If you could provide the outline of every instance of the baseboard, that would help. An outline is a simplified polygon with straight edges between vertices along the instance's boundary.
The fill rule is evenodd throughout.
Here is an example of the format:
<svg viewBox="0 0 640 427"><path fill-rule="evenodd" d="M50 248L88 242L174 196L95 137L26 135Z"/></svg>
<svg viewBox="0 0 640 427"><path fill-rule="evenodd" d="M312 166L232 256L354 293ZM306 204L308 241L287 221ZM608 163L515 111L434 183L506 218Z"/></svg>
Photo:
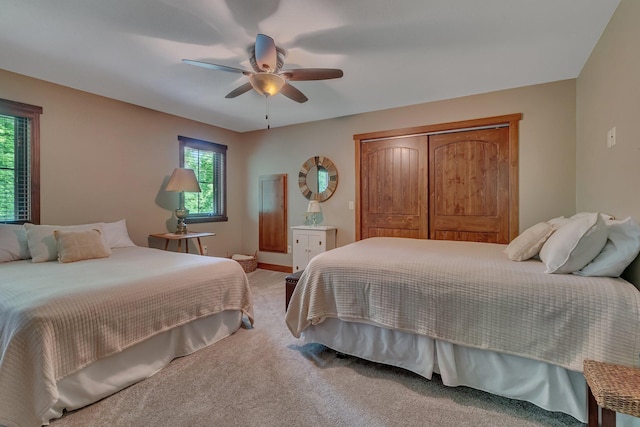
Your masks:
<svg viewBox="0 0 640 427"><path fill-rule="evenodd" d="M285 266L272 264L262 263L258 262L257 267L257 268L280 272L291 273L293 272L293 268L289 266Z"/></svg>

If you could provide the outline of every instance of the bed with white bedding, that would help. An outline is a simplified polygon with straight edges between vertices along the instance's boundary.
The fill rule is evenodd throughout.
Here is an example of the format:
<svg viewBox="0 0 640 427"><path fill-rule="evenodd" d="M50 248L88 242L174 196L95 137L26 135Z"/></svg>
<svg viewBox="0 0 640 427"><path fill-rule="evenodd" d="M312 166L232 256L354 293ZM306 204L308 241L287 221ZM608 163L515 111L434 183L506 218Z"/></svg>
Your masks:
<svg viewBox="0 0 640 427"><path fill-rule="evenodd" d="M74 262L36 262L26 259L0 263L0 425L27 427L42 425L70 410L89 404L153 374L173 359L213 343L235 332L243 322L243 316L253 323L252 300L247 277L239 264L229 259L170 252L125 244L111 247L108 256Z"/></svg>
<svg viewBox="0 0 640 427"><path fill-rule="evenodd" d="M581 372L584 358L638 367L640 352L640 291L630 283L620 278L545 273L547 266L538 260L513 262L505 254L505 245L481 243L389 238L371 238L350 244L316 256L305 269L292 296L286 316L286 322L292 334L344 353L381 363L402 367L428 378L436 371L448 386L464 385L507 397L529 401L548 410L565 412L586 423L586 384ZM619 415L620 425L640 425L637 419Z"/></svg>

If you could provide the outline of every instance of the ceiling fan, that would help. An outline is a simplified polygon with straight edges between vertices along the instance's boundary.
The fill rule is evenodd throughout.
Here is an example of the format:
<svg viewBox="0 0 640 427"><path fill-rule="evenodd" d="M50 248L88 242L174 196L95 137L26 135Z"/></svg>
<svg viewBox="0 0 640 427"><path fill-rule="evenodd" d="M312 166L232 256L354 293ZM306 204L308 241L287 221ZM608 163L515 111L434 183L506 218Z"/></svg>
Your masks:
<svg viewBox="0 0 640 427"><path fill-rule="evenodd" d="M280 93L293 100L300 103L305 103L309 99L299 90L287 82L292 81L299 81L322 80L340 78L344 75L341 69L319 68L282 69L286 55L286 50L277 46L272 38L263 34L258 34L254 45L249 48L250 60L253 71L221 65L185 59L181 62L201 67L242 74L249 77L249 81L227 94L224 98L233 98L245 93L253 88L259 93L267 97Z"/></svg>

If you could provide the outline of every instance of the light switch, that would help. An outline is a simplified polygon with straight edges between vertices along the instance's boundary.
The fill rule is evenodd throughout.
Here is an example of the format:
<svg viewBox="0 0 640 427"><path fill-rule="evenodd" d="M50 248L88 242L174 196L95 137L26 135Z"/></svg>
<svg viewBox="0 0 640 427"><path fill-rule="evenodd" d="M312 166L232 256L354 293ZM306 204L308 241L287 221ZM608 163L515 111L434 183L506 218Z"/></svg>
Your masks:
<svg viewBox="0 0 640 427"><path fill-rule="evenodd" d="M612 148L616 143L616 128L614 125L607 133L607 148Z"/></svg>
<svg viewBox="0 0 640 427"><path fill-rule="evenodd" d="M354 201L349 201L348 207L349 205L349 210L354 210Z"/></svg>

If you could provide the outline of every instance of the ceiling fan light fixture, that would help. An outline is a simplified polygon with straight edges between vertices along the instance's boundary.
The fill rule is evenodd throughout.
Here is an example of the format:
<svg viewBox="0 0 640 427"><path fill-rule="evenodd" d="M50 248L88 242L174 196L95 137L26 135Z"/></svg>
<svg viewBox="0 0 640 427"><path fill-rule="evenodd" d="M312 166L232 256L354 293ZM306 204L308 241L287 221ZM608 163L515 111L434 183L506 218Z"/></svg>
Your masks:
<svg viewBox="0 0 640 427"><path fill-rule="evenodd" d="M285 84L285 79L278 74L266 73L257 73L249 76L249 80L252 87L259 93L266 96L272 96L278 93Z"/></svg>

